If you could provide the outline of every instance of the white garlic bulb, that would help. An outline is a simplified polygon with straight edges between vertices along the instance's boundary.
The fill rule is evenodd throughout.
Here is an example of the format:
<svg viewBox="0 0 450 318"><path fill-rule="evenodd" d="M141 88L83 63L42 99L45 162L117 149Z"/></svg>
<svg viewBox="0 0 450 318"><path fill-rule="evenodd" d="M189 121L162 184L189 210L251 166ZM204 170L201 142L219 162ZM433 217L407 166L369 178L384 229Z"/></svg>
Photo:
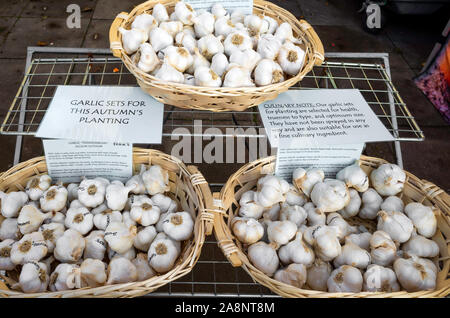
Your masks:
<svg viewBox="0 0 450 318"><path fill-rule="evenodd" d="M111 249L119 254L124 253L128 250L133 246L133 242L137 232L136 226L128 226L121 222L111 222L109 226L105 229L104 238L108 244Z"/></svg>
<svg viewBox="0 0 450 318"><path fill-rule="evenodd" d="M196 13L190 5L182 1L178 1L175 6L174 13L175 13L177 18L185 25L193 25L195 20L196 14Z"/></svg>
<svg viewBox="0 0 450 318"><path fill-rule="evenodd" d="M359 246L355 244L351 241L347 240L345 244L342 248L341 254L335 258L333 263L335 267L339 267L342 265L350 265L361 269L365 269L371 262L371 257L368 251L359 247Z"/></svg>
<svg viewBox="0 0 450 318"><path fill-rule="evenodd" d="M264 233L264 227L257 220L253 218L243 217L236 217L232 219L231 228L233 233L239 241L245 244L252 244L257 242L263 237Z"/></svg>
<svg viewBox="0 0 450 318"><path fill-rule="evenodd" d="M206 59L211 60L214 55L224 53L224 47L221 41L220 42L220 38L216 37L212 34L208 34L208 35L203 36L199 39L197 43L200 54L202 54Z"/></svg>
<svg viewBox="0 0 450 318"><path fill-rule="evenodd" d="M122 36L122 40L123 48L128 55L130 55L134 53L139 50L140 45L148 40L148 34L146 31L139 29L135 29L127 30L120 26L119 31Z"/></svg>
<svg viewBox="0 0 450 318"><path fill-rule="evenodd" d="M227 11L222 5L221 3L215 3L211 8L211 12L216 18L216 19L221 17L225 17L229 16L228 12Z"/></svg>
<svg viewBox="0 0 450 318"><path fill-rule="evenodd" d="M257 65L254 71L255 82L257 86L263 86L283 82L284 80L283 72L281 68L277 63L272 60L268 59L261 59Z"/></svg>
<svg viewBox="0 0 450 318"><path fill-rule="evenodd" d="M1 213L4 217L9 218L13 218L18 216L19 212L22 207L28 200L28 196L25 192L19 191L21 192L15 192L5 193L0 190Z"/></svg>
<svg viewBox="0 0 450 318"><path fill-rule="evenodd" d="M392 239L397 242L402 243L406 242L411 236L414 226L412 222L406 215L401 212L390 212L380 211L378 214L378 220L377 229L384 231L389 234Z"/></svg>
<svg viewBox="0 0 450 318"><path fill-rule="evenodd" d="M180 248L175 241L168 237L157 237L153 241L150 246L148 253L148 261L150 265L155 271L159 273L163 273L167 272L172 269L178 257L180 252Z"/></svg>
<svg viewBox="0 0 450 318"><path fill-rule="evenodd" d="M397 281L397 278L394 271L389 268L374 264L368 266L366 271L363 276L364 280L363 290L371 292L396 292L400 290L400 286Z"/></svg>
<svg viewBox="0 0 450 318"><path fill-rule="evenodd" d="M305 60L305 51L299 47L295 45L290 41L286 41L281 47L278 54L277 60L279 64L284 72L290 75L297 75L302 68Z"/></svg>
<svg viewBox="0 0 450 318"><path fill-rule="evenodd" d="M131 262L135 265L137 272L137 281L143 281L149 279L154 276L156 275L156 274L150 266L147 260L147 254L143 253L138 253L135 259L131 260Z"/></svg>
<svg viewBox="0 0 450 318"><path fill-rule="evenodd" d="M169 20L169 16L167 12L166 8L163 4L159 3L157 3L153 8L152 14L158 23L162 22L167 21Z"/></svg>
<svg viewBox="0 0 450 318"><path fill-rule="evenodd" d="M22 239L18 241L13 244L11 249L10 254L11 261L15 264L24 264L28 262L35 261L39 261L45 257L47 253L48 249L43 236L41 232L34 232L29 234L25 234Z"/></svg>
<svg viewBox="0 0 450 318"><path fill-rule="evenodd" d="M360 210L361 204L361 199L358 192L354 189L349 189L350 200L348 204L342 209L338 211L344 218L349 218L354 216L358 214Z"/></svg>
<svg viewBox="0 0 450 318"><path fill-rule="evenodd" d="M326 223L326 216L324 212L316 208L312 202L308 202L302 207L306 210L307 214L308 225L310 226L321 225L325 225Z"/></svg>
<svg viewBox="0 0 450 318"><path fill-rule="evenodd" d="M149 249L150 245L153 241L155 238L157 234L156 230L154 226L148 226L146 227L142 227L138 229L137 234L133 243L134 247L142 251L147 252Z"/></svg>
<svg viewBox="0 0 450 318"><path fill-rule="evenodd" d="M31 200L36 201L43 195L44 191L45 191L50 187L52 179L47 175L40 175L42 176L37 176L30 179L27 183L26 188L26 192Z"/></svg>
<svg viewBox="0 0 450 318"><path fill-rule="evenodd" d="M423 236L419 235L416 235L411 237L408 241L403 244L402 250L410 255L414 254L415 256L430 258L435 257L439 255L439 248L438 244L434 241Z"/></svg>
<svg viewBox="0 0 450 318"><path fill-rule="evenodd" d="M346 206L350 200L349 190L343 181L332 179L326 179L322 182L315 183L310 195L312 201L316 207L324 212L332 212L340 210Z"/></svg>
<svg viewBox="0 0 450 318"><path fill-rule="evenodd" d="M113 258L110 262L108 266L107 273L107 278L106 285L119 284L124 283L133 282L137 280L137 270L135 265L131 261L126 258L122 257L116 257L118 258Z"/></svg>
<svg viewBox="0 0 450 318"><path fill-rule="evenodd" d="M307 228L303 233L304 239L308 244L312 245L316 256L320 258L325 261L331 261L341 253L341 246L334 227L330 227L325 225L318 225Z"/></svg>
<svg viewBox="0 0 450 318"><path fill-rule="evenodd" d="M307 278L307 270L305 264L297 264L293 263L283 269L279 269L274 275L274 279L284 283L301 289L306 282Z"/></svg>
<svg viewBox="0 0 450 318"><path fill-rule="evenodd" d="M216 74L211 68L203 66L199 67L197 67L194 73L194 81L196 86L213 87L220 87L222 83L221 77Z"/></svg>
<svg viewBox="0 0 450 318"><path fill-rule="evenodd" d="M411 202L405 206L404 210L406 215L410 218L418 232L421 235L428 238L432 237L435 234L437 226L437 220L434 212L431 207L429 207L417 202Z"/></svg>
<svg viewBox="0 0 450 318"><path fill-rule="evenodd" d="M204 12L200 14L195 18L194 27L194 29L197 37L200 38L209 34L213 33L214 31L215 18L214 15L209 12Z"/></svg>
<svg viewBox="0 0 450 318"><path fill-rule="evenodd" d="M157 67L160 62L153 47L148 43L146 42L147 43L142 43L140 47L140 57L139 61L137 65L138 68L147 73L151 72L152 71Z"/></svg>
<svg viewBox="0 0 450 318"><path fill-rule="evenodd" d="M194 60L193 56L189 52L186 48L181 47L169 46L164 51L164 61L169 64L179 72L183 72L193 64Z"/></svg>
<svg viewBox="0 0 450 318"><path fill-rule="evenodd" d="M225 72L229 64L228 60L225 54L221 53L217 53L212 57L211 64L211 68L217 75L221 77Z"/></svg>
<svg viewBox="0 0 450 318"><path fill-rule="evenodd" d="M118 211L114 211L110 209L107 209L102 212L97 214L93 217L93 223L97 229L101 230L105 230L111 222L121 222L122 220L122 214Z"/></svg>
<svg viewBox="0 0 450 318"><path fill-rule="evenodd" d="M274 34L278 27L278 22L274 19L271 17L267 16L263 16L263 19L267 21L268 21L269 25L268 29L266 33L269 34Z"/></svg>
<svg viewBox="0 0 450 318"><path fill-rule="evenodd" d="M307 282L308 286L314 290L323 291L327 291L327 281L330 276L333 269L329 262L325 262L319 258L316 258L312 266L307 269Z"/></svg>
<svg viewBox="0 0 450 318"><path fill-rule="evenodd" d="M133 247L132 247L128 250L122 253L118 253L113 250L108 246L107 249L107 255L109 260L111 260L115 258L125 258L129 260L131 260L135 258L136 256L136 249Z"/></svg>
<svg viewBox="0 0 450 318"><path fill-rule="evenodd" d="M149 41L155 52L157 52L164 49L169 46L173 44L174 39L173 38L168 32L161 28L157 27L151 30L149 36Z"/></svg>
<svg viewBox="0 0 450 318"><path fill-rule="evenodd" d="M21 210L17 219L17 224L19 229L22 234L27 234L36 231L46 218L51 215L48 213L42 213L36 206L29 204L23 206Z"/></svg>
<svg viewBox="0 0 450 318"><path fill-rule="evenodd" d="M32 261L27 263L23 265L19 278L19 285L24 293L31 293L42 292L46 291L49 282L49 278L47 270L47 267L44 263Z"/></svg>
<svg viewBox="0 0 450 318"><path fill-rule="evenodd" d="M273 60L277 57L279 52L282 45L282 42L276 37L270 34L264 34L259 37L257 45L257 51L260 55L262 59L266 59Z"/></svg>
<svg viewBox="0 0 450 318"><path fill-rule="evenodd" d="M248 49L253 49L253 44L252 40L249 35L241 31L234 31L230 33L229 33L225 39L224 42L224 51L227 56L230 56L233 52L235 50L240 50L242 51Z"/></svg>
<svg viewBox="0 0 450 318"><path fill-rule="evenodd" d="M70 263L74 263L78 262L81 258L83 254L86 243L84 238L82 236L77 230L69 229L64 232L64 234L57 239L56 244L54 250L54 257L58 260L62 262Z"/></svg>
<svg viewBox="0 0 450 318"><path fill-rule="evenodd" d="M229 34L235 30L235 26L231 20L226 17L220 17L215 21L214 28L215 32L215 36L228 36Z"/></svg>
<svg viewBox="0 0 450 318"><path fill-rule="evenodd" d="M0 242L0 270L11 270L15 268L16 264L12 262L11 257L11 253L12 247L15 242L14 240L10 239L5 239Z"/></svg>
<svg viewBox="0 0 450 318"><path fill-rule="evenodd" d="M287 181L274 175L267 175L257 180L257 188L259 191L265 186L271 186L277 189L277 191L284 195L290 191L291 187Z"/></svg>
<svg viewBox="0 0 450 318"><path fill-rule="evenodd" d="M158 165L152 165L147 171L143 173L142 177L147 190L148 194L153 195L166 192L170 190L169 183L169 177L168 172ZM184 75L183 78L184 81Z"/></svg>
<svg viewBox="0 0 450 318"><path fill-rule="evenodd" d="M269 222L267 230L268 236L269 241L275 243L278 247L286 244L295 236L297 231L297 227L295 223L290 221L286 220L284 221L273 221Z"/></svg>
<svg viewBox="0 0 450 318"><path fill-rule="evenodd" d="M63 224L59 223L50 223L46 224L40 225L39 232L42 232L43 237L47 246L49 254L50 253L52 253L56 245L56 240L64 234L65 228Z"/></svg>
<svg viewBox="0 0 450 318"><path fill-rule="evenodd" d="M200 67L204 66L209 68L211 63L200 53L198 48L196 47L194 50L194 61L190 68L188 68L186 72L190 74L194 74L195 70Z"/></svg>
<svg viewBox="0 0 450 318"><path fill-rule="evenodd" d="M43 196L40 199L40 205L42 210L46 212L55 211L61 211L65 206L67 201L68 193L67 189L59 184L55 186L51 186L48 190L44 192Z"/></svg>
<svg viewBox="0 0 450 318"><path fill-rule="evenodd" d="M364 232L362 233L355 234L351 234L345 237L345 242L350 241L355 244L359 246L361 248L366 250L370 252L370 241L373 235L369 232Z"/></svg>
<svg viewBox="0 0 450 318"><path fill-rule="evenodd" d="M302 168L296 168L293 172L293 182L297 189L301 190L305 195L309 197L313 188L315 184L323 181L325 176L324 172L321 169L313 168L306 170Z"/></svg>
<svg viewBox="0 0 450 318"><path fill-rule="evenodd" d="M19 229L18 226L17 218L6 218L1 222L0 227L0 240L2 241L7 239L11 239L15 241L19 240L22 236L22 234Z"/></svg>
<svg viewBox="0 0 450 318"><path fill-rule="evenodd" d="M280 219L281 221L288 220L296 224L297 228L305 222L307 218L307 214L306 210L302 207L298 205L290 205L283 203L281 207L280 215Z"/></svg>
<svg viewBox="0 0 450 318"><path fill-rule="evenodd" d="M256 192L252 191L248 191L244 193L243 193L239 201L240 208L239 209L239 215L243 217L246 217L258 219L260 218L264 211L264 207L259 204L260 203L256 202L257 199Z"/></svg>
<svg viewBox="0 0 450 318"><path fill-rule="evenodd" d="M116 180L111 182L106 188L105 196L107 205L110 209L119 211L124 209L126 203L128 199L128 195L131 190L134 189L135 185L125 186L121 181Z"/></svg>
<svg viewBox="0 0 450 318"><path fill-rule="evenodd" d="M151 199L154 205L155 205L160 208L161 213L171 212L175 212L178 206L177 202L169 197L159 193L151 197Z"/></svg>
<svg viewBox="0 0 450 318"><path fill-rule="evenodd" d="M230 17L233 23L243 23L244 21L245 16L243 12L239 9L234 9L231 14Z"/></svg>
<svg viewBox="0 0 450 318"><path fill-rule="evenodd" d="M179 32L175 37L175 43L188 50L190 54L194 54L195 50L197 46L197 41L194 37L187 33L183 32Z"/></svg>
<svg viewBox="0 0 450 318"><path fill-rule="evenodd" d="M362 198L361 199L362 203L362 207L358 215L362 218L365 219L370 219L372 220L376 218L378 213L380 209L380 207L383 201L382 197L378 194L376 190L370 188L362 194Z"/></svg>
<svg viewBox="0 0 450 318"><path fill-rule="evenodd" d="M304 194L299 192L294 186L290 184L289 186L289 190L288 192L284 194L285 198L285 203L289 205L297 205L302 206L307 202L307 198Z"/></svg>
<svg viewBox="0 0 450 318"><path fill-rule="evenodd" d="M244 19L244 26L246 26L251 34L255 34L266 33L269 29L269 21L266 19L261 15L246 15Z"/></svg>
<svg viewBox="0 0 450 318"><path fill-rule="evenodd" d="M142 30L148 34L150 30L158 26L158 23L155 18L151 15L146 13L142 13L142 14L137 15L134 19L131 25L132 30L133 29L138 29Z"/></svg>
<svg viewBox="0 0 450 318"><path fill-rule="evenodd" d="M382 164L376 169L371 172L370 178L374 188L375 188L380 195L387 196L391 196L397 194L403 190L404 183L406 179L406 175L404 171L398 166L394 164Z"/></svg>
<svg viewBox="0 0 450 318"><path fill-rule="evenodd" d="M254 266L261 271L267 275L272 277L277 270L279 266L279 259L276 251L273 244L267 244L261 241L256 243L249 246L248 251L248 255L249 259Z"/></svg>
<svg viewBox="0 0 450 318"><path fill-rule="evenodd" d="M238 65L230 63L225 73L222 87L254 87L255 85L252 80L250 75L251 75L250 71L246 68Z"/></svg>
<svg viewBox="0 0 450 318"><path fill-rule="evenodd" d="M104 258L107 246L107 244L104 238L104 231L99 230L95 231L91 231L89 235L85 237L84 259L96 259L101 260Z"/></svg>
<svg viewBox="0 0 450 318"><path fill-rule="evenodd" d="M229 62L234 63L243 67L246 67L251 73L261 59L261 56L257 52L252 49L246 49L244 50L234 50L231 54L229 58Z"/></svg>
<svg viewBox="0 0 450 318"><path fill-rule="evenodd" d="M274 36L280 40L283 44L286 41L291 41L295 43L296 43L300 42L294 38L292 28L290 24L286 22L281 23L274 33Z"/></svg>
<svg viewBox="0 0 450 318"><path fill-rule="evenodd" d="M166 21L161 23L160 23L158 27L164 30L173 38L174 38L176 34L177 34L183 30L183 23L179 21Z"/></svg>
<svg viewBox="0 0 450 318"><path fill-rule="evenodd" d="M359 192L364 192L368 189L369 185L369 179L367 175L364 171L359 165L358 161L354 164L346 167L342 169L336 174L336 179L346 182L347 187L356 189Z"/></svg>
<svg viewBox="0 0 450 318"><path fill-rule="evenodd" d="M363 277L361 273L357 268L347 265L342 265L342 266L334 270L330 275L327 282L328 290L330 292L346 292L357 293L361 292L363 284Z"/></svg>
<svg viewBox="0 0 450 318"><path fill-rule="evenodd" d="M184 83L184 78L183 74L173 67L165 60L163 64L161 66L157 71L154 76L157 78L167 82L180 83ZM145 175L148 171L147 171L143 174ZM144 182L145 184L145 179Z"/></svg>
<svg viewBox="0 0 450 318"><path fill-rule="evenodd" d="M404 204L402 200L398 197L394 196L388 196L388 197L384 199L383 203L381 204L380 209L389 212L396 211L400 212L404 212Z"/></svg>
<svg viewBox="0 0 450 318"><path fill-rule="evenodd" d="M435 289L436 285L437 268L432 261L412 255L410 259L404 259L400 258L395 261L393 267L401 286L409 292L413 292L423 290L431 290Z"/></svg>
<svg viewBox="0 0 450 318"><path fill-rule="evenodd" d="M152 200L145 196L138 198L134 200L131 207L130 214L131 218L138 223L144 226L148 226L157 223L160 216L160 210L158 206L154 205Z"/></svg>
<svg viewBox="0 0 450 318"><path fill-rule="evenodd" d="M392 240L388 233L379 230L373 233L370 242L371 255L372 263L383 266L390 266L396 257L397 249L396 244Z"/></svg>
<svg viewBox="0 0 450 318"><path fill-rule="evenodd" d="M83 235L87 234L94 226L93 219L94 217L87 208L83 207L77 208L69 208L66 214L65 222L65 226L68 228L73 229L79 232Z"/></svg>
<svg viewBox="0 0 450 318"><path fill-rule="evenodd" d="M284 264L289 264L293 263L306 265L308 267L312 265L315 259L314 251L303 241L301 232L297 232L295 239L283 246L278 250L278 254L281 262Z"/></svg>
<svg viewBox="0 0 450 318"><path fill-rule="evenodd" d="M106 266L107 265L98 259L87 258L80 264L81 287L96 287L101 286L105 284L107 279Z"/></svg>
<svg viewBox="0 0 450 318"><path fill-rule="evenodd" d="M194 226L194 221L190 213L184 211L178 212L170 213L166 216L162 226L164 231L168 236L174 240L179 241L183 241L189 239L193 232Z"/></svg>
<svg viewBox="0 0 450 318"><path fill-rule="evenodd" d="M106 184L98 179L84 179L80 184L78 190L78 199L85 207L90 208L94 208L98 206L104 202L106 190Z"/></svg>
<svg viewBox="0 0 450 318"><path fill-rule="evenodd" d="M74 264L60 263L55 269L50 276L49 287L50 291L61 291L73 289L76 285L74 280L76 275L78 275L76 270L79 269L79 266Z"/></svg>
<svg viewBox="0 0 450 318"><path fill-rule="evenodd" d="M337 213L331 213L327 215L327 225L330 227L334 227L335 230L338 238L341 242L347 235L358 232L358 230L356 226L352 226L345 220L344 219L341 214Z"/></svg>

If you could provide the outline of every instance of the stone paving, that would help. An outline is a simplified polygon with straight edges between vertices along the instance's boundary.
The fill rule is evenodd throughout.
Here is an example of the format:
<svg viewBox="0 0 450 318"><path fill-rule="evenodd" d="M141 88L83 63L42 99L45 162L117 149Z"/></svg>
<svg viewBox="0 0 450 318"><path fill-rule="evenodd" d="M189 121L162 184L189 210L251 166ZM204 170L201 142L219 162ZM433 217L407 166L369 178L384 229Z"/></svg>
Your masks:
<svg viewBox="0 0 450 318"><path fill-rule="evenodd" d="M448 192L450 188L450 175L447 169L450 159L449 128L438 112L413 83L412 78L418 74L445 25L448 18L443 11L431 16L400 16L387 12L388 24L380 33L375 35L366 33L362 28L361 16L356 12L360 8L361 0L298 0L294 1L278 0L273 2L293 13L296 17L305 19L313 25L328 52L385 52L389 53L393 81L403 99L425 133L426 141L420 142L402 143L402 151L405 168L416 175L434 182ZM0 119L3 119L17 91L23 76L27 46L82 47L109 48L108 30L115 16L122 11L128 12L142 0L4 0L0 4ZM0 144L4 154L0 160L0 172L11 166L14 149L15 137L0 136ZM81 29L67 29L65 21L68 15L65 8L72 3L79 4L82 10ZM385 143L369 144L366 149L366 154L383 158L394 161L392 144ZM27 137L24 144L22 161L41 154L42 149L40 141L32 137ZM237 166L218 173L206 165L204 169L207 180L209 176L215 182L224 181L234 170Z"/></svg>

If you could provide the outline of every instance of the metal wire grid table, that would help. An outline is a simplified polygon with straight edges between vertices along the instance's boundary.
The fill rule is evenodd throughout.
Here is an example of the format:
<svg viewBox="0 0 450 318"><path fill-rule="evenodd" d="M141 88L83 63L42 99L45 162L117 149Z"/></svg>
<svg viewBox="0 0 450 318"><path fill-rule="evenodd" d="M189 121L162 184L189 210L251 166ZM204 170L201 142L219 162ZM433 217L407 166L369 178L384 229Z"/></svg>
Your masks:
<svg viewBox="0 0 450 318"><path fill-rule="evenodd" d="M48 107L58 85L115 85L136 86L136 81L133 75L129 73L120 60L112 57L107 49L41 48L29 47L24 78L0 129L1 134L17 136L14 164L20 161L22 141L23 135L34 135ZM424 139L424 135L390 79L388 53L326 53L327 61L321 66L316 66L294 89L341 88L358 88L368 103L395 138L395 149L398 163L402 165L400 141L419 141ZM254 297L277 296L268 289L254 282L242 268L233 268L222 254L213 236L206 238L200 259L191 273L159 289L148 296L245 296ZM163 131L163 138L181 137L186 135L210 138L217 136L239 138L267 138L262 126L262 122L256 107L243 112L231 112L217 113L176 108L165 104ZM217 192L223 184L211 184ZM352 62L342 62L343 58Z"/></svg>

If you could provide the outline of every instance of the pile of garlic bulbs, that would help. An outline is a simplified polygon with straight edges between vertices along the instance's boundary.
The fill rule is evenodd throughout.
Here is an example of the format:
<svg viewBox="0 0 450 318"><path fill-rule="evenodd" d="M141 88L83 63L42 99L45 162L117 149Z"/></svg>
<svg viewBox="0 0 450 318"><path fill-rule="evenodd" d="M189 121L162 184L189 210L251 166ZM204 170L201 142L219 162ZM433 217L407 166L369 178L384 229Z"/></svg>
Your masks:
<svg viewBox="0 0 450 318"><path fill-rule="evenodd" d="M170 190L169 185L168 172L158 165L151 165L148 169L142 164L140 173L131 177L125 184L116 180L111 182L104 178L83 179L79 184L71 183L66 187L59 183L52 185L52 180L47 174L30 178L25 191L4 193L0 191L2 221L0 225L0 271L16 271L19 275L18 282L10 287L26 293L69 290L75 288L92 287L145 280L161 273L166 273L174 267L181 252L181 244L192 236L195 221L189 212L180 211L177 201L164 194Z"/></svg>
<svg viewBox="0 0 450 318"><path fill-rule="evenodd" d="M237 9L230 13L219 4L212 5L211 12L204 10L195 11L185 2L179 1L170 15L165 6L159 3L154 6L151 14L145 13L136 16L131 25L131 29L118 28L122 38L122 46L133 62L141 71L148 73L163 81L206 87L246 87L263 86L281 82L291 76L297 75L302 69L305 58L305 51L303 43L294 37L290 24L286 22L279 25L275 19L259 14L245 15Z"/></svg>
<svg viewBox="0 0 450 318"><path fill-rule="evenodd" d="M336 179L326 179L323 170L315 168L306 169L298 168L293 172L293 185L273 175L266 175L258 180L256 189L244 192L240 198L238 214L231 220L231 228L234 235L241 243L251 263L262 272L278 281L301 288L332 292L392 292L403 290L410 292L435 289L438 269L435 263L439 254L439 246L432 240L437 228L437 220L433 209L420 203L412 202L405 205L398 195L402 192L406 177L404 171L395 164L383 164L371 172L369 177L357 162L337 172ZM354 216L376 224L376 230L372 233L360 223L348 222Z"/></svg>

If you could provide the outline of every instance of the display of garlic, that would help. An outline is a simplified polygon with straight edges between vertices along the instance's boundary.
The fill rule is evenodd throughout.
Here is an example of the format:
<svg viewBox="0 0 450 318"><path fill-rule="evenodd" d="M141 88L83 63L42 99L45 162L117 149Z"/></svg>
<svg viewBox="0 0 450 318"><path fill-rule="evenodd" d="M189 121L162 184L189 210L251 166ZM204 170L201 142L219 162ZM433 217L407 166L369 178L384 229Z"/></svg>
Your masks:
<svg viewBox="0 0 450 318"><path fill-rule="evenodd" d="M363 284L363 277L360 271L356 268L352 266L347 265L343 265L331 272L330 276L327 281L328 291L331 292L344 292L357 293L361 292Z"/></svg>
<svg viewBox="0 0 450 318"><path fill-rule="evenodd" d="M284 202L284 196L280 189L277 187L267 184L269 185L265 185L257 192L256 193L256 202L263 206L263 207L268 208L280 202Z"/></svg>
<svg viewBox="0 0 450 318"><path fill-rule="evenodd" d="M375 188L380 195L385 196L392 196L397 194L402 191L406 177L405 172L398 166L394 164L381 164L378 168L373 170L370 175L370 179L374 188Z"/></svg>
<svg viewBox="0 0 450 318"><path fill-rule="evenodd" d="M106 190L106 185L101 180L93 179L84 179L80 184L78 190L78 199L85 207L90 208L94 208L98 206L104 202Z"/></svg>
<svg viewBox="0 0 450 318"><path fill-rule="evenodd" d="M32 233L26 234L18 241L13 244L11 248L10 255L11 261L15 264L24 264L28 262L35 261L39 261L45 257L48 251L48 249L44 238L41 232L34 232Z"/></svg>
<svg viewBox="0 0 450 318"><path fill-rule="evenodd" d="M305 232L303 233L305 241L313 247L316 256L320 258L325 261L331 261L341 253L341 247L335 228L324 225L318 225L307 228Z"/></svg>
<svg viewBox="0 0 450 318"><path fill-rule="evenodd" d="M366 271L363 276L364 280L363 289L364 291L375 292L396 292L400 290L400 286L398 283L395 273L392 269L374 264L368 266Z"/></svg>
<svg viewBox="0 0 450 318"><path fill-rule="evenodd" d="M283 246L278 250L278 254L281 262L286 265L291 263L302 264L306 265L308 267L312 265L315 259L314 251L303 241L301 232L297 232L295 239Z"/></svg>
<svg viewBox="0 0 450 318"><path fill-rule="evenodd" d="M358 192L354 189L349 189L350 200L348 204L342 209L338 211L344 218L349 218L354 216L358 214L360 210L362 200L361 199Z"/></svg>
<svg viewBox="0 0 450 318"><path fill-rule="evenodd" d="M388 233L379 230L373 233L370 240L370 244L372 263L383 266L390 266L396 257L397 248L395 243L392 240Z"/></svg>
<svg viewBox="0 0 450 318"><path fill-rule="evenodd" d="M371 262L371 257L369 252L355 244L350 240L346 240L345 244L342 248L341 254L334 259L333 263L335 267L339 267L342 265L350 265L357 268L361 269L365 269Z"/></svg>
<svg viewBox="0 0 450 318"><path fill-rule="evenodd" d="M16 264L12 262L11 257L11 253L12 247L15 242L14 240L10 239L5 239L0 242L0 270L11 270L15 268Z"/></svg>
<svg viewBox="0 0 450 318"><path fill-rule="evenodd" d="M411 257L407 259L399 258L395 261L393 267L398 280L401 286L409 292L413 292L423 290L431 290L436 288L436 276L438 271L434 263L430 260L411 255Z"/></svg>
<svg viewBox="0 0 450 318"><path fill-rule="evenodd" d="M402 245L402 250L410 255L414 254L419 257L431 258L439 255L439 248L438 244L434 241L423 236L419 235L413 235L409 240Z"/></svg>
<svg viewBox="0 0 450 318"><path fill-rule="evenodd" d="M83 235L87 234L93 227L94 225L93 221L94 215L90 213L88 209L84 207L77 208L69 208L67 211L65 221L65 227L75 230L79 232Z"/></svg>
<svg viewBox="0 0 450 318"><path fill-rule="evenodd" d="M368 219L372 220L376 218L379 211L380 211L380 207L383 201L382 197L378 194L376 190L370 188L362 194L362 198L361 199L362 203L362 207L358 215L362 218L364 219Z"/></svg>
<svg viewBox="0 0 450 318"><path fill-rule="evenodd" d="M132 282L136 281L138 276L136 267L131 261L126 258L122 257L118 257L111 260L108 266L107 273L107 278L106 285L125 283Z"/></svg>
<svg viewBox="0 0 450 318"><path fill-rule="evenodd" d="M276 188L278 192L279 192L284 195L288 193L291 189L291 187L287 181L274 175L266 175L258 180L257 184L257 188L259 191L263 189L262 188L266 186L270 186Z"/></svg>
<svg viewBox="0 0 450 318"><path fill-rule="evenodd" d="M301 289L306 282L307 278L307 270L305 264L297 264L293 263L283 269L279 269L274 275L274 279L283 283L294 286Z"/></svg>
<svg viewBox="0 0 450 318"><path fill-rule="evenodd" d="M256 192L252 191L246 191L248 192L243 193L239 201L240 208L239 209L239 216L257 219L259 219L262 215L264 211L264 207L259 204L256 200L257 199L256 194Z"/></svg>
<svg viewBox="0 0 450 318"><path fill-rule="evenodd" d="M3 193L5 192L0 191L0 203L1 213L4 217L9 218L14 218L18 216L19 212L22 207L29 199L26 193L21 191L17 192Z"/></svg>
<svg viewBox="0 0 450 318"><path fill-rule="evenodd" d="M409 217L417 230L418 233L423 236L429 238L435 234L437 226L437 220L434 212L432 208L417 202L411 202L405 206L404 210L405 214Z"/></svg>
<svg viewBox="0 0 450 318"><path fill-rule="evenodd" d="M35 231L39 228L43 221L51 215L51 213L42 213L36 206L29 204L23 206L21 210L17 219L17 225L19 229L22 234L27 234Z"/></svg>
<svg viewBox="0 0 450 318"><path fill-rule="evenodd" d="M277 270L279 265L279 259L277 253L273 244L268 244L260 241L249 246L248 251L248 255L249 259L255 267L270 277L272 277Z"/></svg>
<svg viewBox="0 0 450 318"><path fill-rule="evenodd" d="M42 176L37 176L30 179L27 183L26 187L26 191L25 191L29 197L30 200L35 201L39 200L42 196L44 192L45 191L50 187L52 179L47 175L40 175Z"/></svg>
<svg viewBox="0 0 450 318"><path fill-rule="evenodd" d="M245 244L252 244L257 242L263 237L264 233L264 227L257 221L253 218L245 217L236 217L232 219L231 228L233 233L239 241Z"/></svg>
<svg viewBox="0 0 450 318"><path fill-rule="evenodd" d="M350 197L348 189L344 182L339 180L331 179L326 179L322 182L317 182L314 186L310 194L311 200L315 205L316 207L324 212L332 212L340 210L344 208L350 201Z"/></svg>
<svg viewBox="0 0 450 318"><path fill-rule="evenodd" d="M381 210L378 214L378 220L377 229L384 231L389 234L392 239L397 242L402 243L406 242L411 236L414 226L412 222L404 213L400 212L386 212Z"/></svg>
<svg viewBox="0 0 450 318"><path fill-rule="evenodd" d="M58 260L62 262L70 263L74 263L78 262L81 258L83 254L86 244L85 240L79 232L75 230L71 229L67 229L62 236L61 236L56 240L56 244L54 250L54 257Z"/></svg>
<svg viewBox="0 0 450 318"><path fill-rule="evenodd" d="M330 276L333 269L329 262L325 262L319 258L316 258L314 262L307 270L307 282L308 286L315 290L322 291L327 291L327 282Z"/></svg>
<svg viewBox="0 0 450 318"><path fill-rule="evenodd" d="M148 279L156 275L156 274L150 266L147 260L147 254L143 253L138 253L135 258L131 261L136 268L137 272L137 281L143 281Z"/></svg>
<svg viewBox="0 0 450 318"><path fill-rule="evenodd" d="M31 293L44 292L47 288L49 282L49 278L47 266L44 263L32 261L24 264L20 273L19 280L18 284L24 293Z"/></svg>
<svg viewBox="0 0 450 318"><path fill-rule="evenodd" d="M107 246L107 244L104 238L104 231L98 230L96 231L92 231L89 235L85 237L85 243L84 256L83 254L84 259L96 259L101 260L104 258Z"/></svg>
<svg viewBox="0 0 450 318"><path fill-rule="evenodd" d="M59 223L47 223L49 224L44 224L39 227L39 232L42 232L42 234L48 249L48 253L53 253L54 249L56 245L56 240L64 234L65 230L65 228L63 224Z"/></svg>
<svg viewBox="0 0 450 318"><path fill-rule="evenodd" d="M104 234L104 238L110 248L114 251L120 254L124 253L132 247L134 239L137 233L137 229L136 226L128 226L121 222L111 222L106 229Z"/></svg>
<svg viewBox="0 0 450 318"><path fill-rule="evenodd" d="M269 21L263 18L263 16L255 15L247 15L244 19L244 25L248 28L250 33L253 34L266 33L269 29Z"/></svg>
<svg viewBox="0 0 450 318"><path fill-rule="evenodd" d="M148 261L150 265L155 271L159 273L163 273L167 272L174 266L175 262L179 255L180 251L179 247L175 241L168 237L157 237L153 241L150 246L148 253Z"/></svg>
<svg viewBox="0 0 450 318"><path fill-rule="evenodd" d="M135 238L133 243L134 247L142 251L147 252L149 249L150 245L153 241L157 234L157 232L154 226L146 226L148 227L144 227L138 228L137 234Z"/></svg>
<svg viewBox="0 0 450 318"><path fill-rule="evenodd" d="M67 201L68 193L67 189L60 185L56 185L51 187L46 191L45 191L43 195L40 199L40 205L42 210L46 212L57 211L61 211L65 206Z"/></svg>
<svg viewBox="0 0 450 318"><path fill-rule="evenodd" d="M206 59L211 60L214 55L219 54L223 54L224 52L224 47L220 39L220 37L215 37L215 36L211 34L207 34L199 39L197 43L198 45L198 49L201 55L203 55Z"/></svg>

